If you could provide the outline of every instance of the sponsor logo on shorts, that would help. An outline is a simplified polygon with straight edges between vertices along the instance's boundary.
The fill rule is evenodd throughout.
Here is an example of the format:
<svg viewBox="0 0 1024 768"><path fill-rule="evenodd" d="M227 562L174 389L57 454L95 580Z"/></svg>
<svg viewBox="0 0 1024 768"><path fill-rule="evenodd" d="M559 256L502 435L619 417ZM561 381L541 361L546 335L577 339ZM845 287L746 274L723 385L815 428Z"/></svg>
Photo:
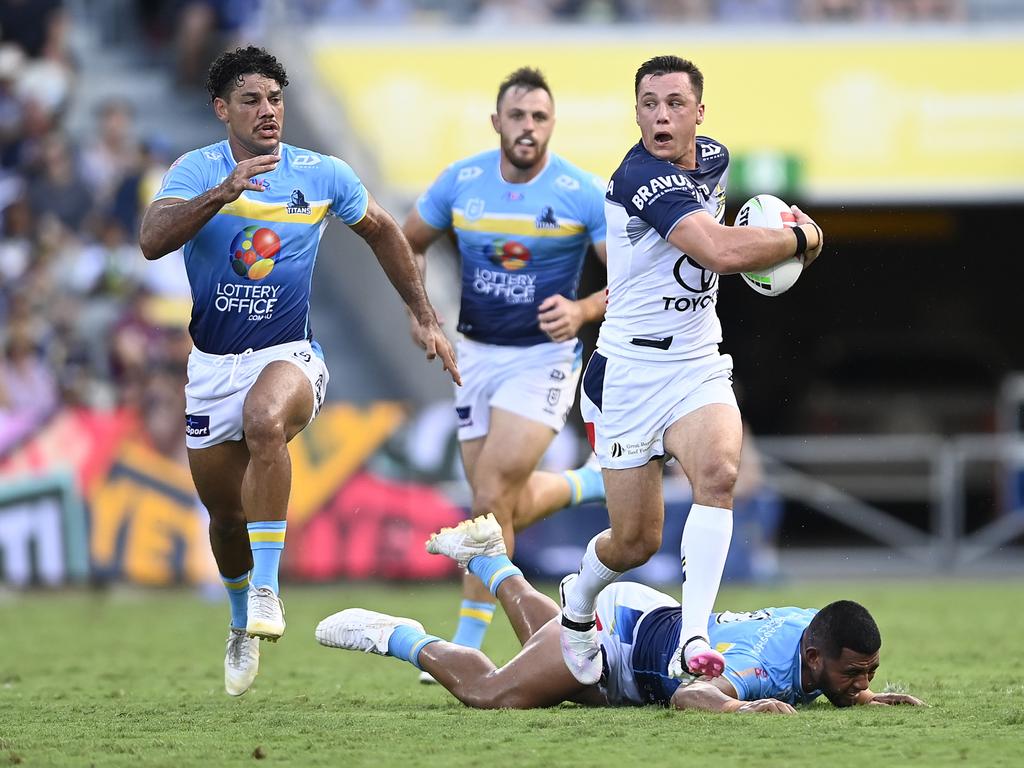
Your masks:
<svg viewBox="0 0 1024 768"><path fill-rule="evenodd" d="M198 415L186 414L185 420L186 426L186 435L192 437L205 437L210 435L210 416L206 415Z"/></svg>
<svg viewBox="0 0 1024 768"><path fill-rule="evenodd" d="M293 352L293 356L301 360L307 364L311 362L312 358L311 353L304 351L297 351Z"/></svg>
<svg viewBox="0 0 1024 768"><path fill-rule="evenodd" d="M324 399L324 389L325 387L324 376L321 372L318 376L314 386L314 408L313 415L314 417L318 415L322 407ZM309 353L301 352L303 353L294 353L298 356L304 356L309 363Z"/></svg>
<svg viewBox="0 0 1024 768"><path fill-rule="evenodd" d="M550 377L552 380L559 381L565 380L566 374L558 369L553 369L550 374Z"/></svg>
<svg viewBox="0 0 1024 768"><path fill-rule="evenodd" d="M471 406L457 406L456 411L460 427L464 427L471 426L473 423L471 416Z"/></svg>
<svg viewBox="0 0 1024 768"><path fill-rule="evenodd" d="M611 457L616 458L642 456L646 456L650 451L656 441L656 437L651 437L639 442L629 442L625 443L617 441L613 442L611 446L610 453Z"/></svg>

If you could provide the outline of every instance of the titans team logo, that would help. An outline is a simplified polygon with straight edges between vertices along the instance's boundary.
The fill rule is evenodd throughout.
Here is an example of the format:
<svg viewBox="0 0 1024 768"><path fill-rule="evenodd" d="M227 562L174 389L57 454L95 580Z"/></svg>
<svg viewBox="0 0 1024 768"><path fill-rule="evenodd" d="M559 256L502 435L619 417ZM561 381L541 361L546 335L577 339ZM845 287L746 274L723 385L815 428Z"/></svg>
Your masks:
<svg viewBox="0 0 1024 768"><path fill-rule="evenodd" d="M230 248L229 257L232 268L236 274L250 280L263 280L272 270L281 247L280 237L272 230L255 224L240 231L233 240Z"/></svg>
<svg viewBox="0 0 1024 768"><path fill-rule="evenodd" d="M301 189L294 189L291 194L289 203L286 207L287 213L292 214L300 214L309 215L311 212L311 207L307 202Z"/></svg>
<svg viewBox="0 0 1024 768"><path fill-rule="evenodd" d="M531 256L529 249L521 243L510 240L495 240L492 245L492 252L489 258L494 265L513 271L521 269L529 263Z"/></svg>

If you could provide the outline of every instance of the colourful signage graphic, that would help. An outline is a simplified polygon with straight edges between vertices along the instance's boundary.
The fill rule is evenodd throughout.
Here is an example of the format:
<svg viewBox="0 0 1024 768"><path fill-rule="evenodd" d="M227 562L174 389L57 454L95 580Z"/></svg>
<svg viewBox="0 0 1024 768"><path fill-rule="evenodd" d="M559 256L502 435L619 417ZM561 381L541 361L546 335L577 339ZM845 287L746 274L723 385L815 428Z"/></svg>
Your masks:
<svg viewBox="0 0 1024 768"><path fill-rule="evenodd" d="M187 466L152 449L138 431L139 420L129 411L75 411L60 414L27 444L0 463L0 582L18 586L37 583L56 584L87 579L122 580L147 586L218 581L208 542L206 513L198 501ZM368 459L405 419L400 405L379 401L363 408L346 404L328 405L314 423L291 443L293 479L285 564L286 577L320 580L342 578L437 578L451 575L454 567L444 558L430 558L422 549L429 532L462 519L462 511L428 486L386 481L360 471Z"/></svg>

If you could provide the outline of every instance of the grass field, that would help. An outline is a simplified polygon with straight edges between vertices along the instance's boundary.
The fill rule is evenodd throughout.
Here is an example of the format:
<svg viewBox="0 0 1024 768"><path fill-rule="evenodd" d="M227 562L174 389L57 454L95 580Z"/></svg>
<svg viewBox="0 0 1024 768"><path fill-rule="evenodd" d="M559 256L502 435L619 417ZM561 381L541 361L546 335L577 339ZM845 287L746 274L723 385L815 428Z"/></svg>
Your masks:
<svg viewBox="0 0 1024 768"><path fill-rule="evenodd" d="M290 628L278 646L264 645L260 676L249 694L234 700L222 692L222 655L227 603L207 602L186 591L130 591L0 595L0 766L209 766L268 765L307 766L424 766L681 765L708 766L1019 765L1024 763L1024 588L1021 584L944 582L900 584L872 583L793 585L770 589L723 589L718 606L740 611L770 605L818 606L841 596L862 601L873 611L883 632L882 666L872 688L898 685L931 703L928 709L866 707L839 711L822 700L789 718L670 712L659 708L586 709L566 704L550 711L469 711L439 688L418 685L414 668L395 660L325 649L316 644L311 631L322 616L353 604L416 617L443 636L453 630L456 585L284 588ZM515 640L504 619L497 617L485 649L501 661L515 653Z"/></svg>

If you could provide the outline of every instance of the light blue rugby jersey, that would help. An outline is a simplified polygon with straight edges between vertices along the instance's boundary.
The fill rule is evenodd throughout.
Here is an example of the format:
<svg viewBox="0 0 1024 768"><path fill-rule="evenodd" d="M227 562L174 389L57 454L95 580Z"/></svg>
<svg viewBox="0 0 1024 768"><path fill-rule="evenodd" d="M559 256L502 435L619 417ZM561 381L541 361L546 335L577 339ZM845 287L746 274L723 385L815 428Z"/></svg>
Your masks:
<svg viewBox="0 0 1024 768"><path fill-rule="evenodd" d="M809 703L822 693L817 690L804 694L801 685L800 643L804 631L818 610L783 606L750 612L712 614L708 627L711 645L726 658L724 677L735 687L738 698L744 702L771 697L790 704ZM657 608L643 617L637 630L633 653L633 672L644 703L668 704L680 681L667 676L668 661L677 649L680 638L681 614L679 607Z"/></svg>
<svg viewBox="0 0 1024 768"><path fill-rule="evenodd" d="M574 300L588 243L605 241L604 182L550 152L545 170L528 183L507 183L500 173L500 149L494 149L451 164L417 201L417 212L426 223L439 230L454 229L462 262L461 310L458 330L472 340L498 345L527 346L551 340L538 328L537 307L547 298L558 293Z"/></svg>
<svg viewBox="0 0 1024 768"><path fill-rule="evenodd" d="M321 237L330 213L350 226L363 218L368 206L368 192L350 167L338 158L280 143L281 159L276 168L256 180L264 185L264 192L247 191L216 213L185 246L184 259L194 301L189 331L197 349L210 354L234 354L313 337L309 321L309 300L313 270ZM168 171L154 199L192 199L221 183L236 166L227 140L183 154Z"/></svg>

